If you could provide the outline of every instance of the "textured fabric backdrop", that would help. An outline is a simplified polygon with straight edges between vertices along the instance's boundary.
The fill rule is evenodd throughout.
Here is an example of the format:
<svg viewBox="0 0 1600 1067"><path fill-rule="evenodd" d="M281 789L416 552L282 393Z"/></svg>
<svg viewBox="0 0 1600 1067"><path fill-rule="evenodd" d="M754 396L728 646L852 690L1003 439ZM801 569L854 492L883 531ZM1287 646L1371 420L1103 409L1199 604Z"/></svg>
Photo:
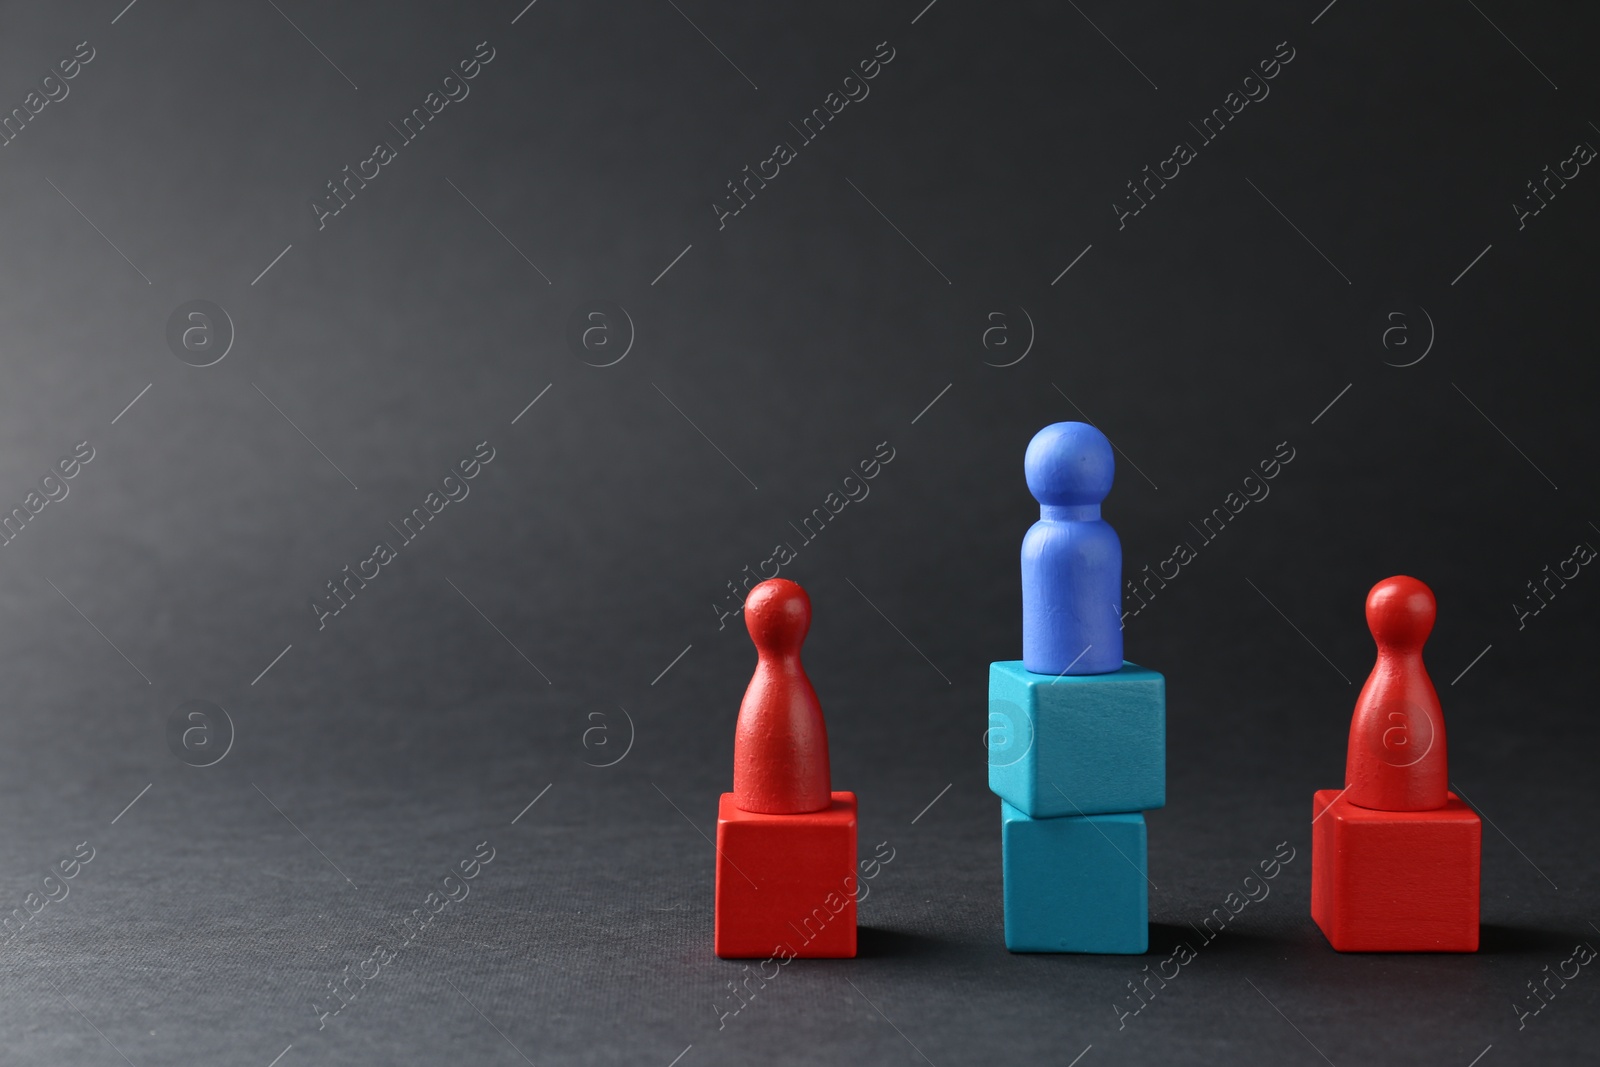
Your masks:
<svg viewBox="0 0 1600 1067"><path fill-rule="evenodd" d="M1593 1060L1600 981L1571 959L1595 928L1594 604L1593 243L1600 217L1592 13L1581 5L1371 4L713 4L703 0L418 4L101 0L0 6L0 293L0 628L7 672L0 728L0 1063L36 1065L967 1063L1555 1063ZM1037 512L1021 478L1025 443L1046 422L1089 418L1119 446L1117 483L1106 505L1132 578L1165 573L1125 622L1128 655L1169 679L1168 806L1149 815L1151 954L1134 957L1012 956L1003 949L998 801L985 787L986 664L1020 655L1019 540ZM1484 814L1481 953L1470 956L1337 956L1308 917L1311 793L1341 784L1348 716L1374 654L1361 609L1372 582L1399 572L1430 582L1440 603L1426 657L1445 707L1455 788ZM714 810L730 779L734 715L755 659L729 590L774 565L809 589L816 613L806 661L829 721L835 787L859 794L862 859L882 857L860 910L861 958L793 963L765 984L711 953ZM1150 998L1132 993L1259 864L1280 857L1272 886ZM1249 473L1279 457L1268 495L1235 506Z"/></svg>

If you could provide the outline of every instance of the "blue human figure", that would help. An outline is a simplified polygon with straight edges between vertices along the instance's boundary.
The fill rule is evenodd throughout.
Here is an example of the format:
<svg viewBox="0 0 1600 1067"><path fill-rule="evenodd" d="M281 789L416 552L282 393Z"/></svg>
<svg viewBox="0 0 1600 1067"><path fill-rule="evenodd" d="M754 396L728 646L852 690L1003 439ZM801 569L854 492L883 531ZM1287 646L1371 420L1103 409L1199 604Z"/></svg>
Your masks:
<svg viewBox="0 0 1600 1067"><path fill-rule="evenodd" d="M1081 422L1060 422L1045 427L1032 438L1025 456L1027 486L1040 505L1041 516L1024 537L1021 553L1023 605L1023 661L1027 672L1048 675L1088 675L1115 672L1123 666L1123 647L1120 605L1122 554L1117 532L1101 518L1101 502L1112 489L1115 461L1109 441L1097 428Z"/></svg>

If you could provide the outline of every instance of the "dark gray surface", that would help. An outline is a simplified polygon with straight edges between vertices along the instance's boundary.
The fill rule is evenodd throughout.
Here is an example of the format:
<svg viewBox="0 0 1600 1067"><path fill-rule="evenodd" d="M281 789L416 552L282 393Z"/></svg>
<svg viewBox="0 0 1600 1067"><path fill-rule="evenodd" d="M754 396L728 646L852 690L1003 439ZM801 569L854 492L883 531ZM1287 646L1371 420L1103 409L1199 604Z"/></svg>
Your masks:
<svg viewBox="0 0 1600 1067"><path fill-rule="evenodd" d="M96 456L0 555L7 712L0 720L0 894L14 908L82 841L96 856L0 953L0 1062L21 1064L522 1063L747 1063L1071 1063L1217 1063L1543 1063L1592 1061L1599 1014L1587 969L1519 1030L1513 1003L1595 929L1594 578L1587 569L1519 631L1512 603L1595 530L1591 304L1598 195L1586 170L1520 231L1510 204L1593 129L1593 18L1579 5L1044 5L675 5L474 5L113 3L3 6L0 105L10 109L80 39L97 55L0 155L5 244L0 379L0 497L15 504L79 440ZM1012 957L1002 949L997 801L984 787L985 665L1020 651L1016 549L1032 514L1020 458L1036 427L1084 412L1126 453L1108 506L1132 573L1157 562L1284 440L1294 462L1127 627L1128 655L1169 676L1169 806L1149 817L1153 954L1146 958ZM896 458L788 569L816 604L807 661L830 722L835 785L860 794L862 847L895 849L861 909L861 959L795 964L718 1029L739 965L711 957L711 828L753 653L736 619L719 632L713 602L884 440ZM1428 658L1447 710L1454 782L1484 812L1483 951L1472 957L1338 957L1308 919L1310 793L1339 783L1349 712L1372 655L1360 605L1372 581L1402 571L1430 582L1441 604ZM321 632L305 603L486 438L497 453L471 487ZM486 39L495 60L321 232L307 203ZM1298 851L1271 891L1119 1031L1126 989L1284 840ZM313 1004L484 839L497 857L430 929L320 1031ZM1295 60L1120 232L1110 202L1286 39ZM885 39L896 58L722 231L709 205ZM225 307L238 339L216 366L188 367L166 347L168 314L193 298ZM214 767L188 767L167 748L168 717L191 698L226 707L238 737ZM586 367L565 341L570 317L596 299L626 307L638 339L622 363Z"/></svg>

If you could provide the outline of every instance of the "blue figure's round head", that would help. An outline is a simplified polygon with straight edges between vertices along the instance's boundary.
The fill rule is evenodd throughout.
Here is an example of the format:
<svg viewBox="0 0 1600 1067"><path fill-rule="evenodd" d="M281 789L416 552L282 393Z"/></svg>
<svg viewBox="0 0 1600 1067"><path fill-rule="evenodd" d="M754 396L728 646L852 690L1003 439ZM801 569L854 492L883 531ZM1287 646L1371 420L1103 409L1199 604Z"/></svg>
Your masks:
<svg viewBox="0 0 1600 1067"><path fill-rule="evenodd" d="M1078 422L1060 422L1044 427L1031 440L1025 455L1025 476L1030 491L1040 504L1050 506L1098 505L1110 491L1114 476L1113 449L1104 434L1089 424Z"/></svg>

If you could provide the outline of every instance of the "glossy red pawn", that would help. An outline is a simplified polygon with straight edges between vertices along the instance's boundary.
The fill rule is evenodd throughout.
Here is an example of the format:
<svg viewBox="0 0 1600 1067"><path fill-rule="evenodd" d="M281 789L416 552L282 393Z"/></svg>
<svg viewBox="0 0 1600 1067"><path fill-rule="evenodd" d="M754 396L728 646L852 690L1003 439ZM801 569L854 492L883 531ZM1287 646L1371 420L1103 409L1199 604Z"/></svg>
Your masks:
<svg viewBox="0 0 1600 1067"><path fill-rule="evenodd" d="M1378 583L1367 596L1366 617L1378 649L1377 661L1357 701L1350 729L1345 790L1319 790L1313 800L1311 914L1333 947L1340 951L1476 952L1479 942L1481 824L1478 816L1450 790L1442 709L1422 659L1422 648L1436 620L1436 601L1429 587L1412 577L1396 576Z"/></svg>
<svg viewBox="0 0 1600 1067"><path fill-rule="evenodd" d="M1422 648L1433 627L1437 611L1434 594L1422 581L1399 575L1374 585L1366 601L1366 618L1379 652L1374 666L1358 698L1352 720L1347 753L1346 799L1357 806L1382 811L1419 811L1444 807L1448 789L1446 738L1441 705L1422 659Z"/></svg>
<svg viewBox="0 0 1600 1067"><path fill-rule="evenodd" d="M820 703L801 662L801 646L809 630L812 612L809 597L799 584L781 578L757 584L744 603L744 618L759 658L739 711L735 743L733 792L737 806L744 811L772 814L794 814L824 810L831 802L828 740Z"/></svg>
<svg viewBox="0 0 1600 1067"><path fill-rule="evenodd" d="M799 584L776 578L756 586L745 600L744 615L759 658L740 708L735 737L734 792L722 794L718 816L714 933L714 950L719 957L768 959L852 957L856 954L857 834L856 799L853 793L831 791L827 734L820 704L802 665L799 651L811 623L811 602Z"/></svg>

